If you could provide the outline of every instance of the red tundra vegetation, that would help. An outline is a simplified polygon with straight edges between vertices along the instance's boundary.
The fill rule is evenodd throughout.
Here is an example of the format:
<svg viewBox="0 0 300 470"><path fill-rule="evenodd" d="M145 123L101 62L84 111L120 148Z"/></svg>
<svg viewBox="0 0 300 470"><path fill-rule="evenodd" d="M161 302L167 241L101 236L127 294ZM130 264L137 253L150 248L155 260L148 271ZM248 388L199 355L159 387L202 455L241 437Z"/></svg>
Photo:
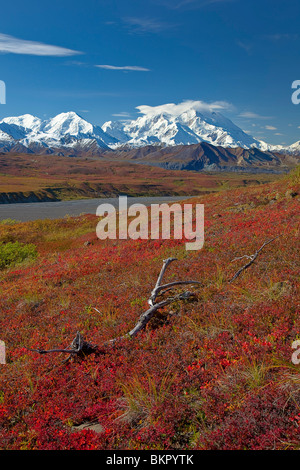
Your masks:
<svg viewBox="0 0 300 470"><path fill-rule="evenodd" d="M300 365L292 362L292 343L300 338L299 293L299 208L300 179L298 170L268 185L230 190L193 199L205 205L205 244L201 251L186 251L184 241L176 240L98 240L95 232L97 220L94 215L23 223L8 222L0 224L0 246L10 244L0 274L0 335L7 347L7 364L0 367L0 449L59 450L209 449L238 450L299 449L300 409ZM163 259L176 258L165 273L165 282L193 279L201 283L187 286L193 296L176 300L158 311L134 339L125 335L148 307L147 302L161 268ZM40 354L30 349L67 349L78 330L89 343L101 346L111 338L126 336L105 350L66 361L66 353ZM274 237L273 242L265 246L253 263L231 282L235 274L259 248ZM21 247L29 246L30 256L18 259L15 252ZM188 288L181 285L174 287L174 296Z"/></svg>

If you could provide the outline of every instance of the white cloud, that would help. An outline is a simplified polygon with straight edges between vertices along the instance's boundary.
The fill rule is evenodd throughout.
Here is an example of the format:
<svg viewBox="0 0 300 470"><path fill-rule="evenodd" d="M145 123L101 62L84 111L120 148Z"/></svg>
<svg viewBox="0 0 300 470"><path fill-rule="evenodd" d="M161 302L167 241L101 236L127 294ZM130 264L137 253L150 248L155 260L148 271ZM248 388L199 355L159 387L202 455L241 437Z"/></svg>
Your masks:
<svg viewBox="0 0 300 470"><path fill-rule="evenodd" d="M299 38L299 34L297 33L275 33L277 34L273 34L265 35L266 38L273 41L288 40L292 40L294 41L298 39Z"/></svg>
<svg viewBox="0 0 300 470"><path fill-rule="evenodd" d="M127 118L131 116L130 115L128 112L122 112L118 113L112 114L112 116L117 117Z"/></svg>
<svg viewBox="0 0 300 470"><path fill-rule="evenodd" d="M266 124L265 129L270 130L277 130L277 128L273 126L267 125Z"/></svg>
<svg viewBox="0 0 300 470"><path fill-rule="evenodd" d="M71 66L85 67L89 67L89 64L86 63L81 61L75 60L69 60L65 62L64 65Z"/></svg>
<svg viewBox="0 0 300 470"><path fill-rule="evenodd" d="M249 44L241 41L237 41L237 45L243 49L248 53L251 51L252 47L253 46Z"/></svg>
<svg viewBox="0 0 300 470"><path fill-rule="evenodd" d="M96 67L108 70L127 71L150 71L150 69L144 67L136 66L122 66L104 65L96 65Z"/></svg>
<svg viewBox="0 0 300 470"><path fill-rule="evenodd" d="M217 4L227 3L235 1L236 0L183 0L175 2L173 1L175 0L164 0L164 6L166 6L172 9L200 9L206 6Z"/></svg>
<svg viewBox="0 0 300 470"><path fill-rule="evenodd" d="M263 116L253 112L250 112L246 111L241 113L240 112L239 116L242 117L249 119L271 119L271 117L269 116Z"/></svg>
<svg viewBox="0 0 300 470"><path fill-rule="evenodd" d="M0 52L6 53L21 54L41 56L70 56L74 55L81 54L81 52L65 48L58 46L50 45L39 42L20 39L4 34L0 34Z"/></svg>
<svg viewBox="0 0 300 470"><path fill-rule="evenodd" d="M202 101L188 100L178 104L170 103L162 105L156 106L141 105L136 107L140 113L151 116L160 114L164 113L173 115L178 116L184 112L188 110L193 109L197 111L209 111L211 112L216 111L231 110L233 106L229 103L224 101L218 101L211 103L206 103Z"/></svg>
<svg viewBox="0 0 300 470"><path fill-rule="evenodd" d="M123 18L124 23L133 33L159 33L163 31L173 27L174 25L170 24L154 18L127 17Z"/></svg>

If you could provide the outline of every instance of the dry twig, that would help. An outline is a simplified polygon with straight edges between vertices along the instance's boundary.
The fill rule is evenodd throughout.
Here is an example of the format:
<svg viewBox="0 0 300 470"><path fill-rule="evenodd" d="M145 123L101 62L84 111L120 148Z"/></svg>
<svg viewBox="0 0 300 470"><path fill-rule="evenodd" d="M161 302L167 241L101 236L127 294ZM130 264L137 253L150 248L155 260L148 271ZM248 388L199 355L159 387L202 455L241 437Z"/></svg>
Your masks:
<svg viewBox="0 0 300 470"><path fill-rule="evenodd" d="M274 237L274 238L266 242L252 255L245 255L241 257L235 258L236 259L232 260L233 262L241 259L246 258L250 260L249 262L239 269L229 281L229 283L233 282L242 272L250 267L254 262L258 256L261 251L269 244L279 237Z"/></svg>

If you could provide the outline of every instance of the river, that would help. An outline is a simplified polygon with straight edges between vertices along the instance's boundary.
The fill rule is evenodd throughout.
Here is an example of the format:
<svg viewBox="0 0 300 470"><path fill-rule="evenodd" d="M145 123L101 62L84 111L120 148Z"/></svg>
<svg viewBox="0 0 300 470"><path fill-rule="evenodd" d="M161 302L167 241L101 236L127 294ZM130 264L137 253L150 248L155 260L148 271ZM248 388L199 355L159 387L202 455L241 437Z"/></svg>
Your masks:
<svg viewBox="0 0 300 470"><path fill-rule="evenodd" d="M119 206L119 197L113 198L106 198L88 199L68 201L48 202L23 203L7 204L0 204L0 220L11 219L23 222L41 219L51 219L62 218L66 216L76 216L89 213L95 215L98 206L103 203L107 203L112 204L117 210ZM128 206L136 203L140 203L148 206L152 204L160 204L166 202L173 202L189 198L185 196L171 197L128 197Z"/></svg>

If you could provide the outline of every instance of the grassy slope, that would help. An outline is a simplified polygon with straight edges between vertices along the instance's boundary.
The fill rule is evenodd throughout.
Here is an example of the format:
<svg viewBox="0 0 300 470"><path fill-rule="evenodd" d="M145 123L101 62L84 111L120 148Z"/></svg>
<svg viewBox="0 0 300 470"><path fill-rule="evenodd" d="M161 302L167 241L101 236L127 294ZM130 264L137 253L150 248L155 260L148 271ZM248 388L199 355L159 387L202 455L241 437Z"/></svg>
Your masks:
<svg viewBox="0 0 300 470"><path fill-rule="evenodd" d="M39 258L2 271L0 278L0 332L8 350L8 364L0 369L0 440L2 449L299 449L299 414L300 382L299 367L291 363L291 342L300 337L299 302L299 200L299 174L274 183L254 188L236 189L194 200L205 204L205 247L200 252L186 252L182 241L98 241L95 234L96 219L92 216L0 226L0 242L35 243L39 253ZM163 310L135 340L125 340L104 355L87 357L84 361L64 364L62 355L38 355L25 348L68 347L78 329L92 343L98 344L128 331L147 307L147 299L154 285L163 260L171 255L179 259L169 267L165 280L196 279L204 284L194 289L197 301L177 303ZM231 285L227 281L245 261L231 262L234 258L254 253L265 241L277 235L281 236L265 248L256 262ZM73 426L86 422L100 422L106 431L98 434L90 430L76 431Z"/></svg>

